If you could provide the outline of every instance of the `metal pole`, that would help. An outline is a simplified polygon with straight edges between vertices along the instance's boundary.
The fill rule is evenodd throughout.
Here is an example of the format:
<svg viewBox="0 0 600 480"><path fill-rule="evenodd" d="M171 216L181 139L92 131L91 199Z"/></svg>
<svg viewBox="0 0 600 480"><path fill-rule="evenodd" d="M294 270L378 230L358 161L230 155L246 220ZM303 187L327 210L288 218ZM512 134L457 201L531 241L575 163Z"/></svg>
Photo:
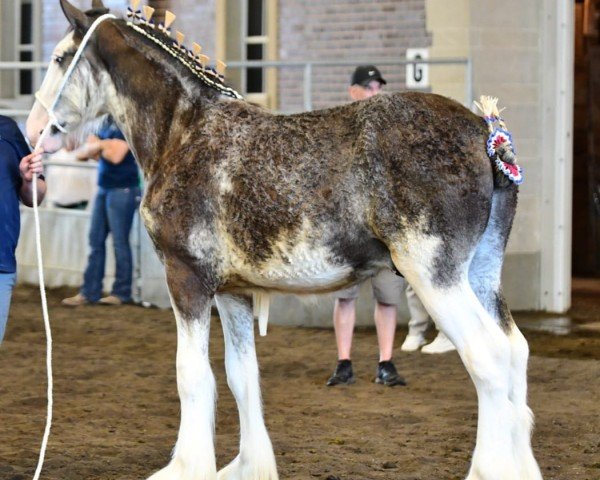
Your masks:
<svg viewBox="0 0 600 480"><path fill-rule="evenodd" d="M304 69L304 108L307 112L312 110L312 63L306 63Z"/></svg>
<svg viewBox="0 0 600 480"><path fill-rule="evenodd" d="M473 68L472 59L468 57L466 65L466 98L467 102L466 107L472 110L473 106Z"/></svg>

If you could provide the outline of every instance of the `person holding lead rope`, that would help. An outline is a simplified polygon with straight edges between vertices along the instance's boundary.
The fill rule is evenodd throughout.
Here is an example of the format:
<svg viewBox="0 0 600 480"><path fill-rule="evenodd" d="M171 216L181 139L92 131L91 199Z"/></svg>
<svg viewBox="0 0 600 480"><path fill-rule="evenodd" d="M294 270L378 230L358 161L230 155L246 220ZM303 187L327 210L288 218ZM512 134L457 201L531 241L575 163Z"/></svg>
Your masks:
<svg viewBox="0 0 600 480"><path fill-rule="evenodd" d="M0 344L3 339L8 318L13 288L16 282L16 263L15 252L20 232L20 220L19 201L32 208L33 204L33 189L37 188L37 198L38 206L42 201L46 192L46 183L44 177L40 175L43 169L42 162L42 149L30 153L24 138L17 125L12 119L0 115L0 223L2 230L0 237ZM39 175L34 188L34 173Z"/></svg>

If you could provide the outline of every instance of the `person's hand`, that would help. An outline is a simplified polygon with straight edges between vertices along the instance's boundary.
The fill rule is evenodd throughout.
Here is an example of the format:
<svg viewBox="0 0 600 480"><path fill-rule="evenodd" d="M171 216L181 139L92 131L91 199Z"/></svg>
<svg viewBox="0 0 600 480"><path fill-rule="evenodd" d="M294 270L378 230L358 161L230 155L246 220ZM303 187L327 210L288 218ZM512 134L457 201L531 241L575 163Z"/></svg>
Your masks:
<svg viewBox="0 0 600 480"><path fill-rule="evenodd" d="M93 135L89 135L86 141L86 146L88 158L90 158L98 160L102 151L102 146L101 139L95 135L91 134Z"/></svg>
<svg viewBox="0 0 600 480"><path fill-rule="evenodd" d="M101 141L97 136L93 135L89 135L86 140L79 148L74 151L76 159L82 161L86 161L90 159L94 159L98 160L102 151L102 145Z"/></svg>
<svg viewBox="0 0 600 480"><path fill-rule="evenodd" d="M34 174L35 173L39 174L43 172L42 155L44 150L41 148L22 158L19 167L21 176L25 182L32 182Z"/></svg>

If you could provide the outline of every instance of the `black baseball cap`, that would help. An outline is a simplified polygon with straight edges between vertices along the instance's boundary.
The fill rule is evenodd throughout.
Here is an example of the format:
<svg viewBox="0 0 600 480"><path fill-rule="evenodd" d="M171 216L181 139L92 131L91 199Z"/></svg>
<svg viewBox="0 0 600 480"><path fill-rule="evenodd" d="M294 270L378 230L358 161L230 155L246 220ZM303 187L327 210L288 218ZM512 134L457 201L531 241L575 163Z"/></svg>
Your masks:
<svg viewBox="0 0 600 480"><path fill-rule="evenodd" d="M351 80L351 85L356 85L367 86L371 80L375 80L379 81L383 85L387 84L386 80L382 77L381 73L375 66L371 65L366 65L364 66L358 66L352 75Z"/></svg>

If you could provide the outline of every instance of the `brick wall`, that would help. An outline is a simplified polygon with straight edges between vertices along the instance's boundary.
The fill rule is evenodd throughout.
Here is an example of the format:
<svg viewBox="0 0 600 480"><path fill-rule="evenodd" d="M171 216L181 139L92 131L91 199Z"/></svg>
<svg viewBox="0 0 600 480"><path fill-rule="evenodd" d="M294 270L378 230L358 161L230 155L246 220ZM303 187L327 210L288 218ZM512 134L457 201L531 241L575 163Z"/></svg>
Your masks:
<svg viewBox="0 0 600 480"><path fill-rule="evenodd" d="M203 48L203 52L210 57L212 62L216 54L215 49L216 30L215 27L215 0L192 1L188 0L171 0L169 9L178 16L172 28L180 31L186 35L185 43L189 48L193 42L198 42Z"/></svg>
<svg viewBox="0 0 600 480"><path fill-rule="evenodd" d="M407 47L426 47L430 45L430 38L425 26L425 0L332 0L325 2L318 0L281 0L280 5L280 59L285 60L362 60L372 58L391 58L404 59ZM313 108L323 108L348 101L348 84L353 67L340 67L330 68L316 67L313 73ZM303 109L303 92L302 69L281 69L279 88L280 109L284 111L297 111ZM404 67L380 67L388 83L387 91L404 89Z"/></svg>
<svg viewBox="0 0 600 480"><path fill-rule="evenodd" d="M280 0L280 56L282 60L328 59L361 60L372 58L404 58L406 48L430 46L430 38L425 25L425 0L332 0L328 2L317 0ZM186 43L199 42L210 57L215 57L216 30L215 25L215 0L202 1L176 0L155 0L148 3L156 8L159 16L167 7L178 16L174 28L186 34ZM316 67L313 73L313 108L321 108L338 104L348 101L347 89L352 67L338 67L332 68ZM279 88L279 106L284 111L297 111L303 109L303 70L286 68L280 71ZM54 47L64 34L68 25L57 2L43 2L43 58L48 59ZM380 67L384 76L389 81L388 92L404 88L404 67ZM105 0L105 4L120 15L130 3L126 0ZM81 8L89 8L90 0L73 0L73 4Z"/></svg>
<svg viewBox="0 0 600 480"><path fill-rule="evenodd" d="M162 16L165 9L170 9L178 16L172 27L186 34L186 44L190 45L194 41L200 43L209 56L214 57L215 41L215 0L198 2L191 2L187 0L156 0L152 2L142 2L142 4L148 4L157 9L157 16ZM65 34L68 24L57 1L43 1L43 36L42 47L44 60L48 60L57 43ZM104 4L114 13L118 16L123 16L130 2L126 0L104 0ZM90 8L91 0L72 0L73 5L82 8Z"/></svg>
<svg viewBox="0 0 600 480"><path fill-rule="evenodd" d="M68 27L68 23L59 5L58 1L43 1L42 23L43 27L42 48L42 60L48 61L56 45L64 36ZM104 0L104 4L111 9L111 12L118 16L122 15L130 2L126 0ZM71 0L71 3L81 9L89 9L91 5L91 0Z"/></svg>

